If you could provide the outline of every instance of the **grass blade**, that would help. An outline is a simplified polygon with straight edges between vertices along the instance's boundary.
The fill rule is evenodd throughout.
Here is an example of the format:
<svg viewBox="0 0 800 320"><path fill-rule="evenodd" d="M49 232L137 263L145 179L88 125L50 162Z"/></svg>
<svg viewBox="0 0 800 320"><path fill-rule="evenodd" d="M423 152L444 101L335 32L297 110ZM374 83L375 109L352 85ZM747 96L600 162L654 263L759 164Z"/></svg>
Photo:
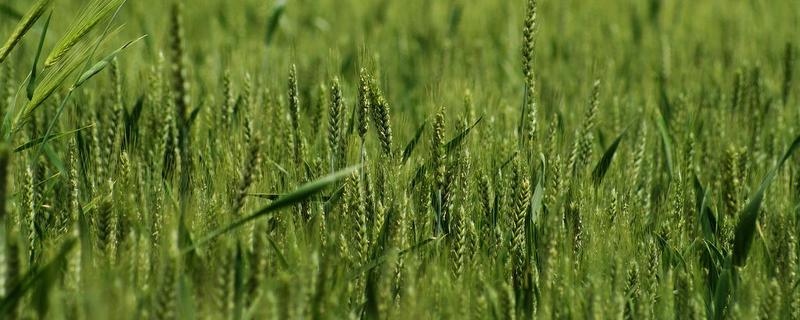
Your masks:
<svg viewBox="0 0 800 320"><path fill-rule="evenodd" d="M44 137L40 137L27 142L15 148L13 152L19 152L23 151L40 144L44 141ZM67 136L82 130L94 127L94 124L90 124L73 130L53 134L47 139L50 140L57 139L62 137Z"/></svg>
<svg viewBox="0 0 800 320"><path fill-rule="evenodd" d="M301 202L321 191L328 186L344 178L360 168L360 166L352 166L339 171L303 185L292 192L282 196L271 203L247 216L238 219L224 227L211 232L209 235L199 240L189 247L181 249L183 253L191 252L199 246L223 234L238 228L249 222L262 217L268 214L278 210Z"/></svg>
<svg viewBox="0 0 800 320"><path fill-rule="evenodd" d="M401 165L407 162L414 150L420 139L425 128L427 123L424 122L416 131L414 136L405 148L402 156Z"/></svg>
<svg viewBox="0 0 800 320"><path fill-rule="evenodd" d="M732 251L733 266L739 267L745 264L753 239L755 233L758 216L765 193L768 187L777 175L778 172L783 165L800 146L800 135L792 143L789 148L774 168L772 168L761 183L759 188L749 201L741 213L741 217L735 228L735 234L733 252Z"/></svg>
<svg viewBox="0 0 800 320"><path fill-rule="evenodd" d="M659 113L659 115L656 121L660 136L661 137L665 160L668 170L669 177L672 177L674 173L673 162L672 149L672 145L667 126L666 121L663 114Z"/></svg>
<svg viewBox="0 0 800 320"><path fill-rule="evenodd" d="M278 1L274 6L268 22L265 40L266 45L269 46L271 43L281 18L285 10L286 1Z"/></svg>
<svg viewBox="0 0 800 320"><path fill-rule="evenodd" d="M37 71L37 67L46 36L52 16L52 10L46 20L43 29L39 42L32 66L30 78L26 89L27 97L29 100L33 97L33 93L36 85Z"/></svg>
<svg viewBox="0 0 800 320"><path fill-rule="evenodd" d="M94 65L89 69L83 73L76 83L74 84L73 89L80 87L83 83L91 78L97 74L110 64L115 57L125 49L131 45L146 37L146 34L136 39L130 41L125 44L119 48L115 50Z"/></svg>
<svg viewBox="0 0 800 320"><path fill-rule="evenodd" d="M446 153L450 154L453 150L461 145L466 137L474 127L478 125L482 121L483 117L482 116L477 120L469 127L465 129L450 141L446 143L445 147Z"/></svg>
<svg viewBox="0 0 800 320"><path fill-rule="evenodd" d="M604 153L601 159L597 164L592 172L593 181L595 186L599 185L602 181L609 168L620 143L626 132L627 131L623 131L612 143L609 147Z"/></svg>

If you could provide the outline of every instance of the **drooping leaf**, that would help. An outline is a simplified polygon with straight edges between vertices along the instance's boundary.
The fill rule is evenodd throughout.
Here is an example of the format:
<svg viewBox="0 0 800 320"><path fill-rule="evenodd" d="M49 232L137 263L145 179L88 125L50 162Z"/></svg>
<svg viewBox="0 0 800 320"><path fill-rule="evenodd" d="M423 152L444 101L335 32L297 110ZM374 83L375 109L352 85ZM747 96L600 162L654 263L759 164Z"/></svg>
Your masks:
<svg viewBox="0 0 800 320"><path fill-rule="evenodd" d="M623 131L612 143L607 149L604 153L601 159L594 168L592 172L593 181L596 186L601 183L607 171L610 166L614 156L622 139L626 132L627 131Z"/></svg>
<svg viewBox="0 0 800 320"><path fill-rule="evenodd" d="M784 164L800 146L800 135L793 142L778 163L768 173L761 183L757 191L753 194L745 207L740 214L740 218L736 226L732 256L733 262L733 266L739 267L745 264L752 242L756 229L757 221L764 195L768 187L777 175L779 170Z"/></svg>
<svg viewBox="0 0 800 320"><path fill-rule="evenodd" d="M192 251L198 247L223 234L229 232L242 226L249 222L265 216L275 211L304 201L333 183L338 181L358 170L361 166L351 166L301 186L294 191L280 197L268 205L254 212L249 215L238 219L223 227L211 232L206 236L197 241L189 247L182 248L182 253L187 253Z"/></svg>
<svg viewBox="0 0 800 320"><path fill-rule="evenodd" d="M415 135L407 145L404 150L402 156L401 164L405 164L410 157L418 143L426 126L427 123L423 122L416 131Z"/></svg>
<svg viewBox="0 0 800 320"><path fill-rule="evenodd" d="M472 129L476 126L482 121L483 117L482 116L472 124L472 125L465 129L461 132L455 137L445 144L445 150L448 154L461 145Z"/></svg>

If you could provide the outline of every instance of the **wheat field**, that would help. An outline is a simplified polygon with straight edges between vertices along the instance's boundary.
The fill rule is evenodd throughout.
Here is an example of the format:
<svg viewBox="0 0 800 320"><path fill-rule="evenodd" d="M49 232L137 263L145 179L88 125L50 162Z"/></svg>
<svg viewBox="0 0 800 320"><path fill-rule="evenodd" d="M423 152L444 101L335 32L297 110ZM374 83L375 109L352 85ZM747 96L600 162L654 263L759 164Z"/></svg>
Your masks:
<svg viewBox="0 0 800 320"><path fill-rule="evenodd" d="M0 319L800 319L800 90L797 59L800 46L800 2L793 0L580 0L231 0L3 0L0 9Z"/></svg>

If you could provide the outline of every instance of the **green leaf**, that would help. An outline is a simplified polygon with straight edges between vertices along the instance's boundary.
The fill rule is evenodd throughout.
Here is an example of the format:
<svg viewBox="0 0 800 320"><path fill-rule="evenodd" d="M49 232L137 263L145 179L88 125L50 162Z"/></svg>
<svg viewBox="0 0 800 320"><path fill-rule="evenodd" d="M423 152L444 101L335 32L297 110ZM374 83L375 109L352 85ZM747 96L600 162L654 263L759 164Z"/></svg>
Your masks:
<svg viewBox="0 0 800 320"><path fill-rule="evenodd" d="M357 165L346 168L301 186L292 192L282 196L271 203L247 216L238 219L224 227L218 229L210 233L205 237L197 241L192 245L186 248L182 248L182 253L187 253L192 251L211 240L225 233L229 232L242 226L249 222L265 216L275 211L304 201L325 188L351 174L361 167Z"/></svg>
<svg viewBox="0 0 800 320"><path fill-rule="evenodd" d="M410 157L419 141L425 128L427 123L423 122L416 131L415 135L407 145L404 150L402 157L401 164L405 164Z"/></svg>
<svg viewBox="0 0 800 320"><path fill-rule="evenodd" d="M720 276L719 280L714 293L714 319L721 320L725 318L724 314L727 308L728 301L731 290L732 284L733 279L732 278L731 269L725 268L722 272Z"/></svg>
<svg viewBox="0 0 800 320"><path fill-rule="evenodd" d="M271 43L281 18L285 10L286 2L285 0L283 1L279 1L273 6L272 12L268 21L267 31L266 32L265 42L268 47Z"/></svg>
<svg viewBox="0 0 800 320"><path fill-rule="evenodd" d="M708 196L697 176L694 176L695 199L697 207L698 217L700 222L700 226L705 240L714 243L716 242L716 237L717 223L715 215L709 207L707 201Z"/></svg>
<svg viewBox="0 0 800 320"><path fill-rule="evenodd" d="M443 237L431 237L417 243L410 247L399 251L389 252L385 254L370 261L361 267L351 274L349 278L352 280L354 280L360 277L364 274L379 266L387 260L393 255L401 256L415 251L421 248L434 241L443 239Z"/></svg>
<svg viewBox="0 0 800 320"><path fill-rule="evenodd" d="M48 139L49 140L57 139L63 137L76 133L82 130L94 127L94 124L90 124L73 130L53 134L52 133ZM44 137L40 137L27 142L15 148L13 152L20 152L41 144L44 140Z"/></svg>
<svg viewBox="0 0 800 320"><path fill-rule="evenodd" d="M26 90L27 97L29 100L32 99L34 90L36 85L37 71L37 67L38 63L44 43L49 26L50 21L52 16L52 11L51 11L46 21L41 34L37 50L35 54L29 81Z"/></svg>
<svg viewBox="0 0 800 320"><path fill-rule="evenodd" d="M6 41L4 45L0 50L0 63L3 63L13 49L41 16L45 11L47 7L51 2L53 0L38 0L29 10L18 24L10 36Z"/></svg>
<svg viewBox="0 0 800 320"><path fill-rule="evenodd" d="M136 39L130 41L125 44L121 47L115 50L94 65L83 73L73 86L73 89L80 87L84 82L88 80L101 71L111 63L116 56L131 45L146 37L146 34Z"/></svg>
<svg viewBox="0 0 800 320"><path fill-rule="evenodd" d="M47 275L55 273L63 267L65 257L76 243L76 239L68 239L63 243L59 252L53 259L44 266L40 268L34 268L28 271L11 289L5 296L0 303L0 314L7 314L7 312L16 306L29 290L47 278ZM54 280L49 285L56 284Z"/></svg>
<svg viewBox="0 0 800 320"><path fill-rule="evenodd" d="M483 117L482 116L477 120L469 127L465 129L461 132L455 137L451 140L445 144L445 149L448 154L452 152L455 148L459 147L470 132L470 131L482 121Z"/></svg>
<svg viewBox="0 0 800 320"><path fill-rule="evenodd" d="M604 153L601 159L594 168L592 172L593 181L596 186L601 183L611 163L621 141L627 130L624 130L612 143L609 147Z"/></svg>
<svg viewBox="0 0 800 320"><path fill-rule="evenodd" d="M662 141L662 145L664 152L665 161L667 165L668 171L669 176L672 177L674 173L673 161L672 150L672 145L665 119L663 115L659 112L659 116L656 120L657 125L660 135Z"/></svg>
<svg viewBox="0 0 800 320"><path fill-rule="evenodd" d="M800 146L800 136L798 136L774 168L772 168L762 182L760 186L753 196L752 196L740 215L741 217L738 222L735 229L734 245L732 254L733 266L742 266L745 264L752 242L755 233L757 221L764 195L768 187L777 175L778 171L783 165Z"/></svg>

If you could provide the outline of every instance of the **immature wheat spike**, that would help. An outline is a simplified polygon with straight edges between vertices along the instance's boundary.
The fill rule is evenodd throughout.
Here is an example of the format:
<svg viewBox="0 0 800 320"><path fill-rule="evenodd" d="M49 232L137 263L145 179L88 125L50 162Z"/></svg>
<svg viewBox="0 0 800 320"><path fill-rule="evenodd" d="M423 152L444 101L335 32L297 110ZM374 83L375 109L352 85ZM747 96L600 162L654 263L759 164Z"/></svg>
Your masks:
<svg viewBox="0 0 800 320"><path fill-rule="evenodd" d="M514 182L516 196L515 201L515 211L514 209L511 223L512 243L510 248L514 258L513 262L515 277L520 277L525 265L525 251L526 247L525 228L525 223L530 203L531 193L530 181L518 163L515 163L513 168L514 170Z"/></svg>
<svg viewBox="0 0 800 320"><path fill-rule="evenodd" d="M28 166L25 172L25 191L27 203L23 202L27 206L26 210L28 214L26 218L28 234L29 254L29 261L32 263L37 260L39 252L39 247L41 243L41 232L43 231L39 222L39 199L36 176L37 176L34 172L35 168Z"/></svg>
<svg viewBox="0 0 800 320"><path fill-rule="evenodd" d="M171 7L170 30L170 41L172 81L173 96L179 125L183 125L183 121L187 114L190 103L190 85L188 79L187 63L186 59L184 38L183 19L182 17L183 5L181 1L175 1Z"/></svg>
<svg viewBox="0 0 800 320"><path fill-rule="evenodd" d="M175 131L175 121L169 109L167 112L161 128L161 147L163 155L161 163L162 175L162 179L170 179L172 178L176 163L176 155L174 152L176 146L175 141L178 138L174 136Z"/></svg>
<svg viewBox="0 0 800 320"><path fill-rule="evenodd" d="M153 310L155 319L171 319L176 318L175 312L177 296L175 280L176 277L175 262L168 258L161 270L161 279L158 290L155 292L155 296Z"/></svg>
<svg viewBox="0 0 800 320"><path fill-rule="evenodd" d="M767 283L763 291L766 293L761 299L759 307L759 319L776 319L781 318L780 314L781 308L781 297L782 295L781 288L777 280L773 278L772 280Z"/></svg>
<svg viewBox="0 0 800 320"><path fill-rule="evenodd" d="M343 122L343 112L342 112L344 103L340 83L338 77L335 77L331 82L328 118L328 140L330 159L331 172L334 172L339 165L339 147L341 126Z"/></svg>
<svg viewBox="0 0 800 320"><path fill-rule="evenodd" d="M288 103L292 132L292 137L293 157L295 165L299 168L302 164L302 139L300 135L299 120L299 104L300 106L298 87L296 70L296 66L292 64L289 71L288 94Z"/></svg>
<svg viewBox="0 0 800 320"><path fill-rule="evenodd" d="M210 271L213 272L214 277L211 289L214 303L214 308L218 316L223 318L227 315L232 314L233 305L234 277L232 251L226 249L223 243L218 243L216 247L215 254L213 255L215 262L214 266L210 266Z"/></svg>
<svg viewBox="0 0 800 320"><path fill-rule="evenodd" d="M76 153L77 147L74 142L71 142L69 148L69 174L70 196L70 218L73 223L77 223L80 209L80 191L78 167L79 165Z"/></svg>
<svg viewBox="0 0 800 320"><path fill-rule="evenodd" d="M645 122L642 122L640 128L638 136L639 136L639 140L637 144L633 155L632 166L632 174L633 182L638 186L642 181L642 167L645 155L646 150L647 126Z"/></svg>
<svg viewBox="0 0 800 320"><path fill-rule="evenodd" d="M232 213L234 217L238 216L245 203L247 193L253 182L253 179L255 172L260 165L260 139L256 136L251 142L246 165L242 175L241 183L238 189L232 205Z"/></svg>
<svg viewBox="0 0 800 320"><path fill-rule="evenodd" d="M795 61L796 55L793 44L791 42L787 42L784 57L784 78L782 90L782 101L784 106L787 106L789 100L793 82L794 68Z"/></svg>
<svg viewBox="0 0 800 320"><path fill-rule="evenodd" d="M452 242L453 274L456 279L460 278L464 270L467 245L466 241L467 227L467 219L465 210L463 205L460 205L458 209L454 212L455 214L453 218L453 235L455 236Z"/></svg>
<svg viewBox="0 0 800 320"><path fill-rule="evenodd" d="M232 82L231 77L230 70L226 68L223 74L222 86L223 88L223 102L221 114L221 124L223 128L227 128L231 127L234 110L234 106L235 100L232 87Z"/></svg>
<svg viewBox="0 0 800 320"><path fill-rule="evenodd" d="M733 91L731 99L731 110L737 110L742 105L744 98L744 89L745 91L744 78L743 73L741 69L737 69L734 76Z"/></svg>
<svg viewBox="0 0 800 320"><path fill-rule="evenodd" d="M433 235L437 235L443 231L443 217L444 207L443 196L446 172L446 157L444 147L444 111L441 107L435 116L433 125L434 131L432 137L431 144L433 175L433 189L436 198L434 200L435 205L436 223Z"/></svg>
<svg viewBox="0 0 800 320"><path fill-rule="evenodd" d="M179 1L172 5L171 28L170 32L171 40L173 83L173 100L176 124L175 145L177 158L175 162L180 176L179 192L183 195L188 191L191 177L191 158L189 152L189 131L188 116L190 105L190 92L187 71L187 63L185 55L183 24L181 15L182 9L182 3Z"/></svg>
<svg viewBox="0 0 800 320"><path fill-rule="evenodd" d="M114 165L115 155L118 138L118 133L122 125L121 121L123 116L123 104L121 76L117 59L114 59L111 68L111 78L112 86L114 89L112 107L107 117L106 140L104 148L104 156L106 159L106 164L110 167ZM113 168L108 168L109 172Z"/></svg>
<svg viewBox="0 0 800 320"><path fill-rule="evenodd" d="M97 244L101 257L105 257L109 263L113 264L115 256L117 245L116 231L117 219L111 199L113 198L113 185L109 182L108 197L99 204L97 208L95 221L97 238Z"/></svg>
<svg viewBox="0 0 800 320"><path fill-rule="evenodd" d="M481 171L477 176L478 178L477 185L478 193L480 200L481 207L483 215L483 223L481 229L485 231L489 231L493 228L492 209L492 192L489 180L485 172ZM488 239L488 236L483 239Z"/></svg>
<svg viewBox="0 0 800 320"><path fill-rule="evenodd" d="M748 97L749 111L754 112L761 109L763 106L763 82L761 76L761 72L760 67L756 66L751 70L750 77L748 85Z"/></svg>
<svg viewBox="0 0 800 320"><path fill-rule="evenodd" d="M369 84L370 85L371 99L370 105L371 109L372 120L375 124L383 152L384 156L391 158L392 156L392 133L389 112L389 106L383 95L382 91L374 78L372 78Z"/></svg>
<svg viewBox="0 0 800 320"><path fill-rule="evenodd" d="M242 116L238 119L250 119L249 113L252 109L253 101L253 81L252 77L249 72L246 72L244 76L243 86L241 96L241 112ZM235 113L240 110L234 110L234 114Z"/></svg>
<svg viewBox="0 0 800 320"><path fill-rule="evenodd" d="M723 171L723 186L725 201L726 215L733 218L740 208L739 197L743 181L740 181L741 174L739 165L741 156L738 149L730 144L726 150Z"/></svg>
<svg viewBox="0 0 800 320"><path fill-rule="evenodd" d="M475 112L473 102L473 97L472 92L468 89L466 89L464 95L464 116L467 123L472 123L475 118Z"/></svg>
<svg viewBox="0 0 800 320"><path fill-rule="evenodd" d="M578 170L582 170L587 165L592 155L592 146L594 138L593 133L594 128L599 105L600 84L600 80L596 80L593 85L592 93L589 107L586 112L584 121L581 128L580 140L578 158L577 156Z"/></svg>
<svg viewBox="0 0 800 320"><path fill-rule="evenodd" d="M371 108L372 95L370 83L369 82L370 76L365 68L361 68L359 73L358 104L356 113L358 133L363 143L368 129L369 116L369 112Z"/></svg>
<svg viewBox="0 0 800 320"><path fill-rule="evenodd" d="M349 211L354 213L354 220L352 224L354 227L354 239L358 263L365 263L368 253L369 242L366 210L360 189L359 180L355 173L348 177L345 184L345 192L344 196L346 207Z"/></svg>
<svg viewBox="0 0 800 320"><path fill-rule="evenodd" d="M100 188L100 186L105 180L107 169L106 157L102 154L105 150L101 140L102 131L100 131L100 124L105 123L102 118L97 109L92 110L92 112L95 124L92 128L91 133L91 148L93 156L95 172L95 176L93 182L93 190L96 188Z"/></svg>
<svg viewBox="0 0 800 320"><path fill-rule="evenodd" d="M501 286L501 312L503 312L503 319L508 320L516 320L516 298L513 287L510 281L506 281Z"/></svg>
<svg viewBox="0 0 800 320"><path fill-rule="evenodd" d="M325 116L325 110L329 105L328 98L329 100L328 89L324 83L320 83L317 88L317 99L315 104L313 104L312 110L311 123L311 127L314 132L322 132L323 120ZM319 137L315 133L314 138Z"/></svg>
<svg viewBox="0 0 800 320"><path fill-rule="evenodd" d="M548 131L546 141L545 155L551 159L557 151L557 142L558 134L559 118L556 116L554 116L548 126Z"/></svg>
<svg viewBox="0 0 800 320"><path fill-rule="evenodd" d="M528 144L530 144L535 137L537 122L537 116L535 98L535 77L533 68L537 11L535 0L528 0L526 10L526 14L523 31L522 57L523 63L523 72L525 83L525 108L528 112L528 128L527 132L521 132L527 135Z"/></svg>

